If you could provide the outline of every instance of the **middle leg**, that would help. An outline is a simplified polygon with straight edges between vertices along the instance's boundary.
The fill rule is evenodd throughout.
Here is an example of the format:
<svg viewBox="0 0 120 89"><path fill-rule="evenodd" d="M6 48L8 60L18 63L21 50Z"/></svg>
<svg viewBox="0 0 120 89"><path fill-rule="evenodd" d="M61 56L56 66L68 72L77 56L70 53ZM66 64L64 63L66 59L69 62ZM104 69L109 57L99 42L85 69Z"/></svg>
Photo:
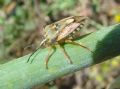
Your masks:
<svg viewBox="0 0 120 89"><path fill-rule="evenodd" d="M68 61L71 65L73 63L66 51L64 47L59 44L58 46L59 46L65 57Z"/></svg>

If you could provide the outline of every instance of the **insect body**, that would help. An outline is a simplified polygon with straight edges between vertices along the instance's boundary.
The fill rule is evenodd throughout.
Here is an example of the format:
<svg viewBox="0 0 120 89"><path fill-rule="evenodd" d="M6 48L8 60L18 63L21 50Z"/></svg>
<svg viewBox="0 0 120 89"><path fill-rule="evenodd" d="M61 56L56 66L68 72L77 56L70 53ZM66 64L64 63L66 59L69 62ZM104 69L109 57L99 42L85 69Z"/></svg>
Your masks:
<svg viewBox="0 0 120 89"><path fill-rule="evenodd" d="M81 29L85 24L87 19L87 17L81 16L71 16L73 17L69 17L56 22L49 25L48 25L44 28L45 38L41 43L39 47L30 55L30 57L29 57L27 62L29 62L30 59L33 54L41 47L44 43L48 45L49 48L49 52L45 59L46 59L45 63L47 70L48 68L48 62L53 53L52 49L56 50L54 49L56 48L55 46L56 44L59 45L59 46L64 54L65 58L67 59L69 63L73 63L72 62L69 56L62 45L60 44L68 43L80 46L90 51L91 51L90 49L83 45L79 43L74 42L76 35L76 33L79 33Z"/></svg>

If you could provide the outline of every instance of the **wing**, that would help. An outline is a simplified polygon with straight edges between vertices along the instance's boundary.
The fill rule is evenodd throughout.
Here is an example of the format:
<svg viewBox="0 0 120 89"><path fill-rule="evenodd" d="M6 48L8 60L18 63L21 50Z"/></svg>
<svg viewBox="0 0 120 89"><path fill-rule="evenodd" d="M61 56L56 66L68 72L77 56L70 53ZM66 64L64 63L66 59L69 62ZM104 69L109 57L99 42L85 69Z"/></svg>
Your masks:
<svg viewBox="0 0 120 89"><path fill-rule="evenodd" d="M74 22L71 23L62 29L59 33L57 39L57 41L59 41L66 38L67 37L73 36L73 37L78 33L80 33L81 28L85 25L86 21L86 18L84 17L79 16L75 16L74 18L73 16ZM78 30L78 28L79 28L79 29Z"/></svg>
<svg viewBox="0 0 120 89"><path fill-rule="evenodd" d="M57 42L58 41L67 37L67 35L68 37L70 33L71 34L75 29L79 27L80 23L74 23L70 24L69 26L67 26L63 29L62 29L57 38Z"/></svg>

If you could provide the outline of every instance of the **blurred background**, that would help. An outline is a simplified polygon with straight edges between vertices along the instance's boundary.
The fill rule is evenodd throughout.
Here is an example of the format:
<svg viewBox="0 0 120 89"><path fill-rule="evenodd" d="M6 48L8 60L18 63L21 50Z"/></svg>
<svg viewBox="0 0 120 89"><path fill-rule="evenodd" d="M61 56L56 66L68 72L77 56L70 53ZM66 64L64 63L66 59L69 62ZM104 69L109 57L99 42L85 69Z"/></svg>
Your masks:
<svg viewBox="0 0 120 89"><path fill-rule="evenodd" d="M2 64L11 60L22 56L28 54L34 50L44 38L43 35L43 29L46 25L54 22L69 16L81 15L88 16L90 19L89 26L87 26L88 31L96 31L100 29L100 28L104 26L108 26L113 24L120 23L120 0L0 0L0 64ZM120 75L120 58L119 56L113 59L115 59L116 60L111 60L82 70L73 74L68 75L56 80L49 83L41 87L38 85L30 89L107 89L107 88L112 81L119 75Z"/></svg>

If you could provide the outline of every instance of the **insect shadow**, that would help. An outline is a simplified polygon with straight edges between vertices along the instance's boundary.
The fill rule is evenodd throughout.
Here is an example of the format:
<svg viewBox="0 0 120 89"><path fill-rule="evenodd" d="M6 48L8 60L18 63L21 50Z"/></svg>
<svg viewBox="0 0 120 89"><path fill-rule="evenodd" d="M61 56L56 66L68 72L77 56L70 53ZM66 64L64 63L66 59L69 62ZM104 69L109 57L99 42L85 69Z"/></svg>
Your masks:
<svg viewBox="0 0 120 89"><path fill-rule="evenodd" d="M99 63L103 61L107 60L116 56L120 55L120 23L119 25L114 27L112 31L107 34L102 40L97 43L96 50L94 52L93 57L95 65L97 63ZM105 29L108 30L110 29Z"/></svg>

